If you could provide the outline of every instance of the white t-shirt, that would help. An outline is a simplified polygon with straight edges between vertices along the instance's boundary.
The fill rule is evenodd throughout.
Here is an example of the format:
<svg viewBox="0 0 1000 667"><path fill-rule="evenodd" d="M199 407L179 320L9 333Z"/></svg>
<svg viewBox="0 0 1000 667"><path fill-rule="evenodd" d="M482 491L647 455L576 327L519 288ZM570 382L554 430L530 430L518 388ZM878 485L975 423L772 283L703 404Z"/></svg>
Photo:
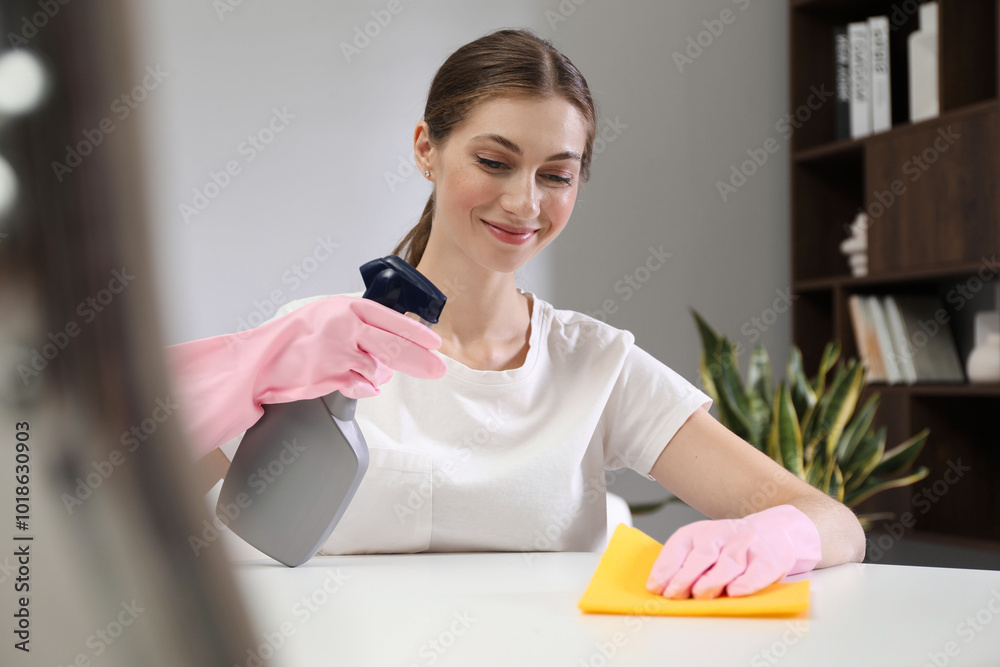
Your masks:
<svg viewBox="0 0 1000 667"><path fill-rule="evenodd" d="M646 475L675 432L700 405L710 406L710 398L669 368L635 345L633 335L578 312L557 309L526 291L532 302L528 356L521 368L499 371L474 370L441 354L449 369L442 379L420 381L397 371L376 397L359 399L355 417L370 449L370 465L355 496L320 554L444 551L598 551L606 541L605 469L628 467ZM276 318L326 295L292 301L279 309ZM232 458L236 440L222 447Z"/></svg>

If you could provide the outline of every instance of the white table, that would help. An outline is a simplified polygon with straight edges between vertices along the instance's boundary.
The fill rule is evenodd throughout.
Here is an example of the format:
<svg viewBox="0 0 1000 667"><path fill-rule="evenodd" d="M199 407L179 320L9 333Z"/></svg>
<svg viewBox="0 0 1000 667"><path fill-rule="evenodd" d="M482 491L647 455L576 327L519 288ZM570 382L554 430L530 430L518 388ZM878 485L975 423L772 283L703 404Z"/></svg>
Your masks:
<svg viewBox="0 0 1000 667"><path fill-rule="evenodd" d="M808 617L789 619L652 617L583 614L576 606L597 565L599 553L484 553L317 557L295 570L264 560L239 562L233 567L262 644L252 649L279 666L300 667L323 665L398 667L440 665L524 667L648 665L851 666L1000 665L1000 572L882 565L845 565L791 578L810 578L812 599ZM243 664L256 665L246 653Z"/></svg>

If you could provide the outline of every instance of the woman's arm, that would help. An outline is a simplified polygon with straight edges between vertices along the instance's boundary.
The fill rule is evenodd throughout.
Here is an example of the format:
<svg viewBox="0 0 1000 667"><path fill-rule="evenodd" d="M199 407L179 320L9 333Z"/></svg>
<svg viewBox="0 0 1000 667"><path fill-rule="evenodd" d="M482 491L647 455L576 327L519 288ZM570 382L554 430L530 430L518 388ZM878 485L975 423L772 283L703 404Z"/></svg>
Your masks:
<svg viewBox="0 0 1000 667"><path fill-rule="evenodd" d="M650 475L670 492L711 519L739 518L782 504L792 505L809 517L818 530L822 546L822 557L816 567L826 567L851 562L861 562L865 553L865 537L859 521L850 509L789 472L766 455L727 429L700 406L676 433L655 462Z"/></svg>

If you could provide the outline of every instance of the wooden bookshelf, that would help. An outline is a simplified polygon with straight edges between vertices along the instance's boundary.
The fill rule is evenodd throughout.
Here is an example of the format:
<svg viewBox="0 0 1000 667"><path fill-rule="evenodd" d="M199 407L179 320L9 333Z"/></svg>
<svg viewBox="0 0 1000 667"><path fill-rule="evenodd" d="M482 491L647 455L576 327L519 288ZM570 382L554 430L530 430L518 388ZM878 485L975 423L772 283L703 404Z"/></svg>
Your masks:
<svg viewBox="0 0 1000 667"><path fill-rule="evenodd" d="M836 140L833 99L814 110L791 137L790 194L793 341L802 351L807 370L814 372L825 343L840 339L845 357L857 357L847 300L854 294L940 294L957 341L969 341L974 309L943 300L950 291L978 276L983 289L996 289L1000 278L984 259L1000 258L1000 105L998 98L1000 0L939 0L939 117L915 123L896 120L890 130L856 139ZM864 392L881 394L878 422L888 428L887 446L894 446L926 426L932 432L918 463L930 467L930 476L912 487L879 494L858 510L910 512L916 517L916 531L958 541L972 539L1000 544L1000 415L1000 384L940 384L888 385L872 383ZM878 0L790 0L790 113L807 103L814 86L834 90L833 27L879 14L891 16L904 3ZM860 209L873 213L868 233L869 275L852 277L847 260L838 250L847 226ZM958 461L969 470L953 483L940 482L951 465ZM906 190L880 209L873 204L885 202L895 180L901 180ZM914 172L912 157L925 155L935 160ZM918 21L918 15L895 14L899 26ZM971 346L958 342L963 368Z"/></svg>

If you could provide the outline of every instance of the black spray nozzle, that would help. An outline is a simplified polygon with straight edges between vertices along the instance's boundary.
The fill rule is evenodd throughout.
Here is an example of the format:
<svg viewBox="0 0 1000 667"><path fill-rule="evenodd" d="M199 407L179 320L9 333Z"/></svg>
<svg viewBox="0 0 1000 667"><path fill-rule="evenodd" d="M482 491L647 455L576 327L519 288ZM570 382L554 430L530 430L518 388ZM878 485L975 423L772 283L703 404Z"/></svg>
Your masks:
<svg viewBox="0 0 1000 667"><path fill-rule="evenodd" d="M413 313L430 323L437 323L446 301L446 296L425 277L401 258L392 255L366 262L360 269L366 288L363 298L370 299L393 309L402 314Z"/></svg>

